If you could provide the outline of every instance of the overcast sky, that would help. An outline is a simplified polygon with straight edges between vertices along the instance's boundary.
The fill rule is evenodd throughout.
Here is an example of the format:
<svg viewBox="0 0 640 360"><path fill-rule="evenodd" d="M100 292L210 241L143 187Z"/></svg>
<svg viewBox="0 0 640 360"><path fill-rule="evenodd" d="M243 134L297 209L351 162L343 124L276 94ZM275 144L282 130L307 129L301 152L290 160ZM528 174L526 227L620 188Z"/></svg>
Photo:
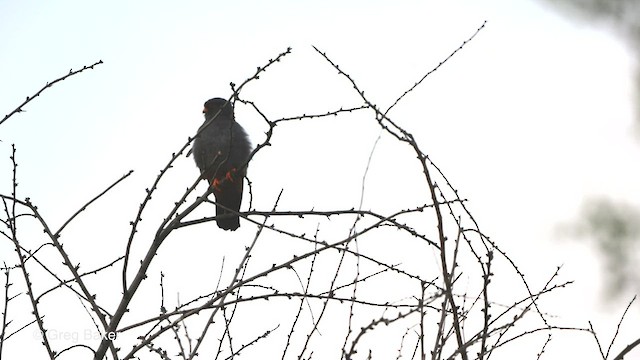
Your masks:
<svg viewBox="0 0 640 360"><path fill-rule="evenodd" d="M103 226L105 220L127 225L157 172L202 123L201 105L209 98L230 96L229 82L240 83L268 60L291 46L293 52L245 89L245 97L255 101L273 118L328 111L359 104L357 94L311 47L316 45L350 74L374 101L384 108L486 22L486 27L460 53L432 75L396 109L395 118L416 137L465 198L484 232L511 254L524 271L545 280L558 265L564 265L564 278L577 280L549 310L582 327L592 318L606 335L613 331L625 303L603 304L597 253L584 245L559 237L557 227L575 218L583 199L599 194L630 201L626 194L637 194L640 177L636 170L639 151L632 132L632 61L630 51L608 31L572 22L537 2L529 1L394 1L267 1L226 1L140 2L0 1L0 116L9 112L48 81L77 68L102 60L104 64L50 88L0 128L0 190L10 193L10 144L17 144L21 197L30 196L54 224L59 224L80 205L131 168L135 175L97 212L87 215L85 226ZM249 173L257 187L256 202L266 210L284 187L283 203L291 208L353 207L364 163L379 132L374 124L336 120L330 126L294 124L274 137L274 146L252 162ZM401 153L383 144L375 152L381 178L402 170ZM257 144L264 139L265 124L246 108L238 107L236 116ZM198 174L190 158L180 162L166 186L186 187ZM587 337L556 341L555 355L571 350L573 358L596 359L596 348L573 348ZM106 239L98 236L77 247L77 257L91 257L92 241L103 242L100 248L115 256L122 248L109 249ZM640 305L634 305L626 334L638 331ZM411 194L379 194L388 202ZM12 247L0 243L3 260ZM111 236L126 234L126 225Z"/></svg>

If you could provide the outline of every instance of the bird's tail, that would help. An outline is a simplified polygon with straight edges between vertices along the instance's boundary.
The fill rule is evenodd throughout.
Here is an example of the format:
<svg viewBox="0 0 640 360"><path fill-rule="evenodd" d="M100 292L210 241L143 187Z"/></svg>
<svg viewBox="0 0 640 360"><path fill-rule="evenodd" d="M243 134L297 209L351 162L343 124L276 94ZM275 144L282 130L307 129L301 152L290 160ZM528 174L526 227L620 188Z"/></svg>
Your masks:
<svg viewBox="0 0 640 360"><path fill-rule="evenodd" d="M236 179L223 181L214 192L217 204L216 209L216 220L217 224L221 229L234 231L239 228L239 216L228 210L228 208L237 212L239 211L242 199L243 183L242 178L234 178Z"/></svg>
<svg viewBox="0 0 640 360"><path fill-rule="evenodd" d="M218 227L224 230L229 230L233 231L239 228L240 224L239 223L239 216L235 215L218 205L216 208L216 217L217 215L216 222Z"/></svg>

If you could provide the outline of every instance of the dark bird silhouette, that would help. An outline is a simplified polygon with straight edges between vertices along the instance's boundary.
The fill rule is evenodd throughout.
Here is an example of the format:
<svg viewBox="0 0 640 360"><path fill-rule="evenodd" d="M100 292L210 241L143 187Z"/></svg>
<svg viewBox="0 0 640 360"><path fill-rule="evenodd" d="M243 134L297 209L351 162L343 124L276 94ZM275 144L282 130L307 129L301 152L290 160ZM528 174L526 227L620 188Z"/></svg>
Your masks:
<svg viewBox="0 0 640 360"><path fill-rule="evenodd" d="M205 102L203 112L206 120L199 130L199 135L195 138L192 150L196 164L200 171L203 178L212 186L216 201L216 220L218 227L227 230L236 230L239 226L239 217L227 209L239 212L243 193L243 181L246 174L246 164L252 149L247 133L235 120L233 105L223 98L214 98Z"/></svg>

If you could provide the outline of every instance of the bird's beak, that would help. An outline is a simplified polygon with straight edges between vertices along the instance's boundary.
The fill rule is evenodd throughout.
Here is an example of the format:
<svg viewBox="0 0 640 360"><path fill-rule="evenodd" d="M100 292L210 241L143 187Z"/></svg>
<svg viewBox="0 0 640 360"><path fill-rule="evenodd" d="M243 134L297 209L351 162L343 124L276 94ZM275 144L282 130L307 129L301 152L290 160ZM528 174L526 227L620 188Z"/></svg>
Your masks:
<svg viewBox="0 0 640 360"><path fill-rule="evenodd" d="M207 109L205 106L202 111L203 113L207 113Z"/></svg>

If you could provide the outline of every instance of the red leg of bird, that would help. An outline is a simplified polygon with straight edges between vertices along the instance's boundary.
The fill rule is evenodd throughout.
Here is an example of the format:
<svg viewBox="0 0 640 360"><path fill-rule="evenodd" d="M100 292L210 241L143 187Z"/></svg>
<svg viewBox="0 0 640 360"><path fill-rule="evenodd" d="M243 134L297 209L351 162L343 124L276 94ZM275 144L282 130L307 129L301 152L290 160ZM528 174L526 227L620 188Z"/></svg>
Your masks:
<svg viewBox="0 0 640 360"><path fill-rule="evenodd" d="M234 178L233 177L237 169L233 168L231 170L227 172L225 178L230 181L233 182L234 182Z"/></svg>
<svg viewBox="0 0 640 360"><path fill-rule="evenodd" d="M219 186L220 182L221 181L216 178L214 178L211 184L211 185L214 189L215 190L219 192L221 190Z"/></svg>

